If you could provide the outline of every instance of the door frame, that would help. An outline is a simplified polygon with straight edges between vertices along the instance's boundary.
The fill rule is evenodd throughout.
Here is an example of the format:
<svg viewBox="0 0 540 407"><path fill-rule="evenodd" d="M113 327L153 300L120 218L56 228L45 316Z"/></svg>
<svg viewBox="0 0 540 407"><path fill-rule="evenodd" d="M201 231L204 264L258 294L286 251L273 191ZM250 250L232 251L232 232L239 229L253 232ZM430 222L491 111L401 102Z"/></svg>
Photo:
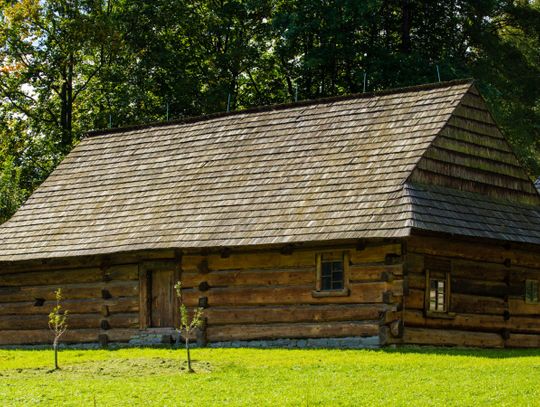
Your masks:
<svg viewBox="0 0 540 407"><path fill-rule="evenodd" d="M152 298L151 287L151 275L152 271L166 271L173 270L173 281L180 281L181 273L181 262L177 260L165 260L161 261L144 261L139 264L139 325L140 329L147 329L151 327ZM173 320L178 322L179 314L179 300L173 292L174 301L172 305L173 309Z"/></svg>

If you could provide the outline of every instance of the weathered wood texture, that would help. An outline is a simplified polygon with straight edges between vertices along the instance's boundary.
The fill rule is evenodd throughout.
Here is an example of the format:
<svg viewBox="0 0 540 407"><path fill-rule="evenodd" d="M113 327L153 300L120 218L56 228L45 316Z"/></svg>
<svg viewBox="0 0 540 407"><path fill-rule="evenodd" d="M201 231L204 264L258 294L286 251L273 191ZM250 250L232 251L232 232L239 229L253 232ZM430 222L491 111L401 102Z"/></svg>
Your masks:
<svg viewBox="0 0 540 407"><path fill-rule="evenodd" d="M468 346L502 347L537 347L540 343L540 304L530 304L525 302L525 279L540 279L540 250L536 250L516 244L512 245L479 243L472 244L466 240L437 237L413 236L407 242L406 280L408 289L404 298L404 334L403 343ZM449 316L442 318L437 318L426 314L424 307L425 285L426 281L424 264L426 256L449 260L452 264L450 283L450 295Z"/></svg>
<svg viewBox="0 0 540 407"><path fill-rule="evenodd" d="M492 196L497 198L504 197L518 202L540 204L540 199L532 182L494 121L482 97L471 87L468 93L463 97L446 125L432 145L423 156L410 176L409 181L425 184L433 184Z"/></svg>
<svg viewBox="0 0 540 407"><path fill-rule="evenodd" d="M102 258L84 266L75 260L71 263L60 263L56 269L46 265L28 264L26 271L21 267L6 269L0 274L0 344L50 343L51 337L47 324L48 316L55 304L54 291L58 288L62 288L63 298L62 307L70 312L68 320L69 331L61 339L66 342L98 342L99 335L107 335L108 341L127 341L136 332L139 325L139 264L105 264Z"/></svg>
<svg viewBox="0 0 540 407"><path fill-rule="evenodd" d="M0 274L0 344L46 343L50 341L47 325L47 315L54 305L53 291L58 287L62 287L65 298L63 305L70 313L68 334L65 342L97 342L100 336L107 335L107 341L127 341L141 327L145 329L155 326L174 326L175 318L170 308L173 281L171 277L177 268L181 276L187 306L205 306L204 341L361 336L378 336L381 329L401 323L400 306L403 294L402 244L380 240L358 245L293 250L287 253L277 248L266 251L230 251L226 253L186 254L176 260L167 258L130 264L111 264L110 260L96 259L85 266L79 263L58 263L56 267L45 264L32 264L27 268L14 268ZM349 274L346 279L348 292L338 296L313 296L316 285L316 256L320 251L348 252ZM401 335L398 329L393 329L395 336ZM149 320L141 326L141 319Z"/></svg>
<svg viewBox="0 0 540 407"><path fill-rule="evenodd" d="M378 336L381 326L394 320L387 321L385 316L396 310L403 294L403 269L401 263L401 244L380 242L369 243L363 247L343 247L332 251L349 252L349 295L319 297L312 294L316 286L316 254L321 250L311 249L294 250L289 254L284 254L279 251L237 253L233 251L223 258L220 254L196 255L184 255L182 259L182 279L185 301L190 306L205 304L206 338L210 341L293 338L364 336Z"/></svg>

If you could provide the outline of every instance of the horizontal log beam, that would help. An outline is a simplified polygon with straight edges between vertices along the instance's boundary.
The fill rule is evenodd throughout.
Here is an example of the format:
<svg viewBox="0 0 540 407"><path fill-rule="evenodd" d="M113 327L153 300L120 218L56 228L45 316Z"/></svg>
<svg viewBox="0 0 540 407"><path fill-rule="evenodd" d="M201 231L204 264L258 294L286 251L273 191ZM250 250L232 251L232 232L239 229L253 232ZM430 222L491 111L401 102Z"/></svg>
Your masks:
<svg viewBox="0 0 540 407"><path fill-rule="evenodd" d="M514 244L510 247L504 244L484 244L476 242L473 244L466 240L445 238L432 236L420 236L411 236L408 240L408 248L409 252L439 256L493 263L504 264L506 259L510 259L512 266L521 266L540 269L540 255L534 250L520 249L520 245Z"/></svg>
<svg viewBox="0 0 540 407"><path fill-rule="evenodd" d="M105 318L100 314L73 314L69 313L67 321L69 329L75 329L84 328L88 329L101 327L101 321L107 321L110 328L138 328L138 313L125 313L113 314ZM48 329L48 316L44 314L40 315L9 315L0 317L0 330L31 330Z"/></svg>
<svg viewBox="0 0 540 407"><path fill-rule="evenodd" d="M458 294L452 293L450 301L450 311L458 313L491 314L495 314L502 315L506 309L506 305L504 300L500 298L490 297L485 297L476 295L462 294Z"/></svg>
<svg viewBox="0 0 540 407"><path fill-rule="evenodd" d="M46 271L40 271L21 273L4 274L0 275L0 287L36 286L43 285L52 285L59 286L67 284L94 283L113 280L136 280L138 277L138 266L135 264L125 265L112 266L102 270L100 267Z"/></svg>
<svg viewBox="0 0 540 407"><path fill-rule="evenodd" d="M181 277L183 288L190 288L197 287L203 282L208 283L210 287L243 286L259 286L294 285L315 284L316 275L314 266L310 268L303 268L295 270L286 269L280 270L279 269L252 271L213 271L207 274L202 275L194 272L184 272Z"/></svg>
<svg viewBox="0 0 540 407"><path fill-rule="evenodd" d="M333 304L331 305L285 306L234 307L220 307L208 308L205 312L209 325L232 324L249 324L299 322L319 322L340 321L363 320L378 320L382 312L390 308L382 304L356 305L345 305Z"/></svg>
<svg viewBox="0 0 540 407"><path fill-rule="evenodd" d="M476 332L453 330L434 329L422 328L414 328L406 326L404 332L403 343L407 344L428 345L445 345L456 346L479 347L500 348L504 346L504 342L501 335L493 333Z"/></svg>
<svg viewBox="0 0 540 407"><path fill-rule="evenodd" d="M513 333L509 335L509 338L505 342L505 347L516 348L540 348L540 335L535 335L519 334Z"/></svg>
<svg viewBox="0 0 540 407"><path fill-rule="evenodd" d="M126 297L107 300L100 299L78 300L66 300L62 302L63 309L67 310L71 313L98 313L102 312L102 306L106 304L110 313L123 313L138 312L139 308L139 301L138 297ZM29 302L6 303L0 304L0 316L5 315L16 315L49 314L52 310L54 306L54 302L50 301L41 306L35 306L33 301Z"/></svg>
<svg viewBox="0 0 540 407"><path fill-rule="evenodd" d="M383 282L377 283L367 283L351 284L350 289L350 295L337 297L333 296L328 297L316 298L312 295L313 285L301 286L290 286L239 288L216 288L205 292L203 296L208 297L208 305L211 307L215 306L240 305L258 305L265 304L269 305L339 303L381 303L383 300L383 293L393 286ZM185 290L184 295L184 300L187 305L192 306L196 306L201 293L194 290Z"/></svg>
<svg viewBox="0 0 540 407"><path fill-rule="evenodd" d="M333 322L329 323L314 323L280 324L250 325L241 326L239 325L230 325L215 327L208 326L207 331L207 336L209 341L220 341L243 340L294 338L314 338L360 336L374 336L378 335L379 329L379 324L370 322L365 323L359 322Z"/></svg>
<svg viewBox="0 0 540 407"><path fill-rule="evenodd" d="M55 292L58 287L62 287L62 296L67 300L101 298L105 289L113 297L125 297L139 295L139 281L129 281L117 281L93 283L54 285L15 287L10 287L0 288L0 308L2 303L13 302L31 301L38 298L45 299L46 302L55 300Z"/></svg>

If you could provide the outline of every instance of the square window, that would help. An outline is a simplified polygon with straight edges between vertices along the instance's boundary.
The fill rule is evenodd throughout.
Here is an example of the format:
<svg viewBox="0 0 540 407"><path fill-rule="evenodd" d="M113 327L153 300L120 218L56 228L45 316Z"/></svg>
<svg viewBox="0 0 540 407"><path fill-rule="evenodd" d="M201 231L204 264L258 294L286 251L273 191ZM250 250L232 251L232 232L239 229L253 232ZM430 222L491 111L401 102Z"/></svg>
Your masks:
<svg viewBox="0 0 540 407"><path fill-rule="evenodd" d="M343 261L341 260L337 261L333 260L325 260L324 257L321 261L321 290L338 290L344 288L343 269Z"/></svg>
<svg viewBox="0 0 540 407"><path fill-rule="evenodd" d="M333 252L329 251L317 254L316 260L317 264L317 273L316 286L313 292L313 297L344 296L349 295L348 282L348 272L349 254L345 251L337 251Z"/></svg>

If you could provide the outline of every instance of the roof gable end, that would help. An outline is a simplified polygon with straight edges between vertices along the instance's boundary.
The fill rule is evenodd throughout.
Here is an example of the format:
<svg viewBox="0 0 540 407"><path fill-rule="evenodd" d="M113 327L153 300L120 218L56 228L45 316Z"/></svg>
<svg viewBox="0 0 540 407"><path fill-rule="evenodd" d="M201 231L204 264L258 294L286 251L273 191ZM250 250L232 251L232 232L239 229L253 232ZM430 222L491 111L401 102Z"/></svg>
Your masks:
<svg viewBox="0 0 540 407"><path fill-rule="evenodd" d="M408 182L440 186L468 192L478 193L499 199L503 199L526 204L540 204L540 196L533 183L495 122L483 98L473 84L463 97L450 117L447 123L421 158L408 178Z"/></svg>

